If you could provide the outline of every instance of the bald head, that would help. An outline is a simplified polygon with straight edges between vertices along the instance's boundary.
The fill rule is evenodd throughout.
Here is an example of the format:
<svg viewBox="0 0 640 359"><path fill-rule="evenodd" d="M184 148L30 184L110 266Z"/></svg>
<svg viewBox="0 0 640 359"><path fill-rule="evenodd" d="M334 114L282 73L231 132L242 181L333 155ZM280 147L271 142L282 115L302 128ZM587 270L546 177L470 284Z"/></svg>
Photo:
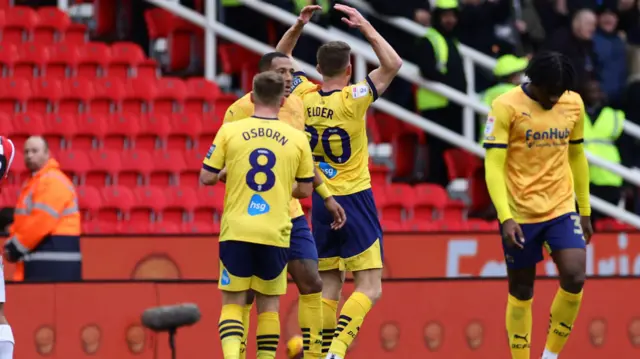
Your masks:
<svg viewBox="0 0 640 359"><path fill-rule="evenodd" d="M592 10L586 9L582 9L577 12L574 16L572 23L573 32L575 36L579 39L584 40L592 40L596 29L597 22L597 18L595 14Z"/></svg>
<svg viewBox="0 0 640 359"><path fill-rule="evenodd" d="M26 167L32 172L35 172L41 169L46 163L49 159L50 155L48 145L45 139L41 136L31 136L26 140L24 147L24 158Z"/></svg>

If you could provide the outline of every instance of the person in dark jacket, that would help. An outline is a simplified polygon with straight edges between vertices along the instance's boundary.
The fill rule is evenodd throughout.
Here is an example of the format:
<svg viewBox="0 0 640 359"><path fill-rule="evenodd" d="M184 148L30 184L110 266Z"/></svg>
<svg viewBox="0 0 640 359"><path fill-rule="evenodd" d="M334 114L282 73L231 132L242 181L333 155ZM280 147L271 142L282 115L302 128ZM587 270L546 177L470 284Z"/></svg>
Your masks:
<svg viewBox="0 0 640 359"><path fill-rule="evenodd" d="M626 57L626 44L618 34L618 17L615 11L616 7L616 3L612 1L605 1L598 10L598 28L593 40L594 48L598 61L598 67L597 71L598 77L601 83L601 87L607 97L610 104L615 107L619 107L622 100L622 96L628 75L628 71Z"/></svg>

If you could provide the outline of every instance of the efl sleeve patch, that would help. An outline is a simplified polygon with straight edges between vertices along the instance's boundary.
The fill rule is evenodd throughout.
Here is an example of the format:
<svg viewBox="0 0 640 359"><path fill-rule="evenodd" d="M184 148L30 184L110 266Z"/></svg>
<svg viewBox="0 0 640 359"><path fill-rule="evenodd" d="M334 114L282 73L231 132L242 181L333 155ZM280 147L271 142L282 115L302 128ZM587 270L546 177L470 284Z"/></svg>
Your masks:
<svg viewBox="0 0 640 359"><path fill-rule="evenodd" d="M293 92L296 88L296 87L302 83L302 78L301 80L300 76L295 76L293 80L291 88L291 92Z"/></svg>
<svg viewBox="0 0 640 359"><path fill-rule="evenodd" d="M353 85L352 88L352 96L355 100L356 99L367 96L369 94L370 90L367 84L359 84L357 85Z"/></svg>
<svg viewBox="0 0 640 359"><path fill-rule="evenodd" d="M214 151L215 151L216 145L212 144L209 149L206 155L206 158L209 159L210 159Z"/></svg>
<svg viewBox="0 0 640 359"><path fill-rule="evenodd" d="M495 117L491 116L487 119L485 126L484 132L485 136L487 136L493 133L494 126L495 122Z"/></svg>

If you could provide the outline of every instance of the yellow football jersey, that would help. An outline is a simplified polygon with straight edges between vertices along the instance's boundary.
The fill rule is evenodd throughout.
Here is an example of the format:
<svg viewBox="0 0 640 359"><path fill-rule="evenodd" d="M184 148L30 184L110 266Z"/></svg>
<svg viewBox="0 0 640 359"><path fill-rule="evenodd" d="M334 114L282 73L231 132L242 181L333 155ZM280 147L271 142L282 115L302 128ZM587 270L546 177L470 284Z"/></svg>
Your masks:
<svg viewBox="0 0 640 359"><path fill-rule="evenodd" d="M580 96L573 92L566 92L551 110L545 110L525 92L524 87L518 87L494 99L486 125L484 135L484 148L507 148L506 173L509 207L517 223L536 223L546 221L576 210L573 183L573 177L568 157L569 145L583 143L584 121L584 105Z"/></svg>
<svg viewBox="0 0 640 359"><path fill-rule="evenodd" d="M243 120L223 125L216 136L203 162L203 168L208 171L217 172L226 167L227 173L226 188L221 228L220 241L233 240L283 247L289 247L291 224L289 208L294 182L312 182L314 177L312 156L305 134L285 123L274 119L252 117Z"/></svg>
<svg viewBox="0 0 640 359"><path fill-rule="evenodd" d="M321 87L310 82L303 73L295 73L292 93L302 97L305 113L305 129L307 133L317 167L323 175L328 188L336 195L348 195L371 188L370 175L368 165L369 159L365 117L370 104L377 99L377 92L369 77L354 85L347 86L342 89L326 93L322 91Z"/></svg>
<svg viewBox="0 0 640 359"><path fill-rule="evenodd" d="M304 131L304 118L302 101L300 97L291 95L285 101L280 110L278 117L281 121L286 123L301 131ZM253 115L255 106L251 98L251 92L244 96L232 104L227 110L224 117L223 123L228 123L248 118ZM290 214L293 219L304 215L300 202L294 198L290 204Z"/></svg>

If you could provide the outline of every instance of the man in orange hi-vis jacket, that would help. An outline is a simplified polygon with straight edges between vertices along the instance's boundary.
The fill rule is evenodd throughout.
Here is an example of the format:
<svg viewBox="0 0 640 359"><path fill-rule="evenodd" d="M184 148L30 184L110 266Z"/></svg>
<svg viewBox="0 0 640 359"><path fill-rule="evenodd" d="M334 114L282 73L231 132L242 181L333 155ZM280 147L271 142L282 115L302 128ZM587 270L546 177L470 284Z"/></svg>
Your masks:
<svg viewBox="0 0 640 359"><path fill-rule="evenodd" d="M31 178L23 185L14 214L14 222L10 228L10 236L4 247L4 258L10 262L18 262L14 279L29 281L81 281L80 218L76 192L72 182L60 169L57 161L50 157L49 149L45 140L39 136L32 136L25 142L24 153L26 166L32 173Z"/></svg>

